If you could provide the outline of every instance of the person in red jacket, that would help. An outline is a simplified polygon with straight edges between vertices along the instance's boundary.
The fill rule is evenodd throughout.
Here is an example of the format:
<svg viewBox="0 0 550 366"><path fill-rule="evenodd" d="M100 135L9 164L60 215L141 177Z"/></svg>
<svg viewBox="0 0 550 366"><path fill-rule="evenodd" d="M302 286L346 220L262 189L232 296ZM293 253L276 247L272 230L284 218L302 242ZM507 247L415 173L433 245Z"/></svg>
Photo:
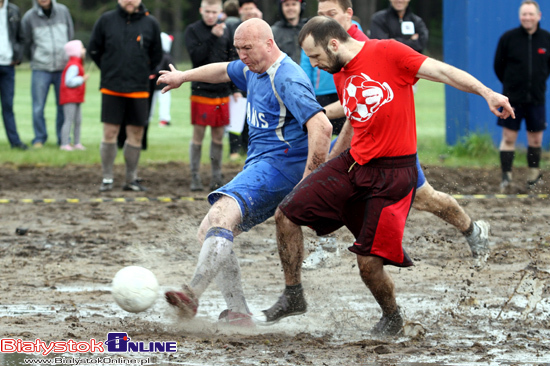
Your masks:
<svg viewBox="0 0 550 366"><path fill-rule="evenodd" d="M80 150L86 150L80 141L81 121L81 105L84 101L85 89L85 83L89 76L85 74L83 66L86 50L80 40L74 40L65 44L64 49L69 59L62 73L60 91L60 103L63 107L64 115L64 122L61 131L61 144L60 149L65 151ZM73 131L74 135L74 145L70 145L70 132L74 122L74 127Z"/></svg>

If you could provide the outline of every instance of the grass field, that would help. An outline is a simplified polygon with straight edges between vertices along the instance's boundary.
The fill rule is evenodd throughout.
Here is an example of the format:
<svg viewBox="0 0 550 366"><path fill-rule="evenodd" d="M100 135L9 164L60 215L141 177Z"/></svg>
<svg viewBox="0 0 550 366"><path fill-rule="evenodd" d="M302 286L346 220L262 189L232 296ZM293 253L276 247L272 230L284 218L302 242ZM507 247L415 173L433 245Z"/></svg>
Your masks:
<svg viewBox="0 0 550 366"><path fill-rule="evenodd" d="M444 93L444 88L442 84L419 80L419 91L416 96L418 143L419 155L423 163L456 166L485 166L498 164L498 153L487 138L470 139L470 145L451 148L445 144ZM102 133L102 125L99 118L100 114L99 71L95 65L91 69L91 76L87 83L86 101L83 105L82 142L89 150L69 152L60 151L56 145L55 124L55 96L52 88L49 94L45 112L49 138L44 148L36 150L22 151L10 149L5 133L0 133L0 163L51 165L80 164L96 164L101 162L98 151ZM192 130L189 120L189 102L190 84L186 84L173 92L171 109L172 125L167 128L159 128L156 112L148 133L148 149L142 153L141 164L175 161L188 161L188 147ZM16 72L16 92L14 106L19 134L23 141L29 145L34 135L32 127L32 106L30 88L31 73L27 65L21 65ZM520 167L524 160L521 155L515 160ZM123 163L123 156L119 153L116 163ZM203 152L203 161L208 162L208 154ZM225 151L229 150L226 142Z"/></svg>

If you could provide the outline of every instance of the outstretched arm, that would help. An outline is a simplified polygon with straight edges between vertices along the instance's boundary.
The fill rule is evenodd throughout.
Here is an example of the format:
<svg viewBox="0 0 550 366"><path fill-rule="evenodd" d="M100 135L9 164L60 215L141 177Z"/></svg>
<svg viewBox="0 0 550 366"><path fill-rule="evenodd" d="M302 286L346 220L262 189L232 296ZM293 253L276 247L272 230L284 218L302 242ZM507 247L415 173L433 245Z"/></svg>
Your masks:
<svg viewBox="0 0 550 366"><path fill-rule="evenodd" d="M511 116L515 118L514 112L509 102L507 97L491 90L470 74L464 71L447 64L428 57L420 68L416 76L425 79L444 83L466 92L482 96L487 102L492 113L501 118L505 119Z"/></svg>
<svg viewBox="0 0 550 366"><path fill-rule="evenodd" d="M185 71L177 71L174 66L170 63L170 70L160 70L161 75L157 81L157 85L163 84L163 83L168 85L162 89L162 94L172 89L179 88L184 82L197 81L209 83L222 83L231 81L227 72L228 62L223 62L219 63L213 63Z"/></svg>

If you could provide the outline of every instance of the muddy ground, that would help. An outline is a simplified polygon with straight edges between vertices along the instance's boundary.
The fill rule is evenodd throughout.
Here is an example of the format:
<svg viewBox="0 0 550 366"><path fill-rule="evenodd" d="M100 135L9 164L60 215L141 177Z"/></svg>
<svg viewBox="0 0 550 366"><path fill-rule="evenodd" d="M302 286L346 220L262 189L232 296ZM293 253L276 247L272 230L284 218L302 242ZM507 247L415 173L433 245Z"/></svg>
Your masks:
<svg viewBox="0 0 550 366"><path fill-rule="evenodd" d="M225 306L214 284L202 297L197 318L188 324L178 321L171 309L160 298L151 309L139 314L125 313L115 304L110 293L110 281L118 270L127 265L143 265L155 273L163 290L177 287L190 279L199 252L195 232L208 207L203 195L188 191L188 165L170 163L139 168L147 193L124 192L118 188L106 194L99 194L100 167L70 166L59 168L1 166L0 176L0 338L30 341L105 340L108 332L125 332L135 341L178 341L178 353L124 354L128 360L146 360L151 364L198 365L380 365L405 363L440 364L550 364L550 197L550 185L547 181L537 192L542 195L524 198L515 194L525 194L525 170L515 169L513 195L504 198L472 197L458 200L473 218L487 220L492 226L491 245L492 253L486 266L479 271L473 268L466 240L454 228L432 215L412 210L403 243L416 264L410 269L388 268L396 283L398 298L411 332L392 339L375 339L368 332L380 317L379 309L359 278L354 257L345 249L354 239L344 228L335 233L339 248L319 269L304 271L304 282L309 308L305 315L285 319L271 327L260 326L246 332L216 325L217 316ZM256 314L272 305L282 290L283 280L276 250L274 220L270 220L235 239L235 250L241 262L245 289L252 312ZM499 181L498 169L456 169L425 167L425 173L435 188L453 194L494 194ZM0 365L21 365L40 356L0 353ZM318 239L306 228L306 250L313 251ZM63 359L94 357L99 355L63 353ZM240 166L224 166L226 179L237 173ZM122 184L123 167L117 166L116 184ZM16 234L16 228L29 229L24 235Z"/></svg>

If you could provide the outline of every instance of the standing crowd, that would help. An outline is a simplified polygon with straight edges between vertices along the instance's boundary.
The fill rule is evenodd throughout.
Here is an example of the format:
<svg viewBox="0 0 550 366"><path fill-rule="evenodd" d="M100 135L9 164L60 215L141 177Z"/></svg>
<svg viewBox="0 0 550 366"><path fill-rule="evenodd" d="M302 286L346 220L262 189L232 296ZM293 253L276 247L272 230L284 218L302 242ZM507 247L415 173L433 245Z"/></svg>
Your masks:
<svg viewBox="0 0 550 366"><path fill-rule="evenodd" d="M394 281L383 266L411 267L413 263L401 243L411 207L431 213L460 229L470 247L475 266L481 268L489 256L489 224L482 220L473 221L452 196L434 189L425 178L417 153L414 96L418 79L440 82L483 97L503 128L501 151L503 191L510 184L515 142L522 118L526 120L529 139L528 158L530 188L541 181L540 164L542 134L546 127L544 99L546 80L550 72L550 34L539 27L541 12L534 0L523 0L519 12L521 26L501 36L494 62L495 72L504 85L503 94L494 92L468 73L424 55L429 36L426 24L409 9L409 0L389 0L388 8L375 13L367 36L353 15L352 0L318 0L317 16L306 20L304 0L279 0L280 20L271 26L265 22L255 0L202 0L199 11L201 19L187 27L184 37L193 69L178 72L167 56L170 50L157 22L140 0L118 0L117 8L102 15L95 23L87 51L100 70L101 114L103 133L100 149L102 168L101 193L114 188L113 165L121 142L127 170L123 190L146 191L137 174L156 86L161 85L163 96L187 82L191 83L191 121L193 132L189 147L192 191L205 190L199 169L206 130L209 126L211 172L208 199L211 206L200 225L197 236L201 246L194 275L180 290L166 291L166 300L185 317L195 316L202 295L211 282L216 282L227 304L219 320L247 328L255 325L244 295L238 259L232 249L235 237L274 216L285 288L273 306L263 311L263 321L270 323L308 311L301 275L304 252L302 226L309 226L322 238L345 226L356 239L347 249L356 255L360 277L381 308L381 320L373 327L373 334L382 336L399 334L403 324L402 312L396 301ZM47 139L43 110L50 85L54 86L58 103L56 129L61 150L86 149L80 142L81 106L87 77L83 66L86 50L81 42L73 39L73 23L66 7L52 0L39 0L23 17L20 25L0 22L10 30L7 43L0 40L2 107L7 136L13 148L28 148L18 137L12 110L13 89L5 86L25 51L31 61L33 109L34 147L39 149ZM246 119L242 130L229 136L231 156L247 151L243 170L227 183L222 174L223 137L230 122L230 103L246 99ZM18 14L18 9L4 0L0 2L8 14ZM160 125L169 126L169 112Z"/></svg>

